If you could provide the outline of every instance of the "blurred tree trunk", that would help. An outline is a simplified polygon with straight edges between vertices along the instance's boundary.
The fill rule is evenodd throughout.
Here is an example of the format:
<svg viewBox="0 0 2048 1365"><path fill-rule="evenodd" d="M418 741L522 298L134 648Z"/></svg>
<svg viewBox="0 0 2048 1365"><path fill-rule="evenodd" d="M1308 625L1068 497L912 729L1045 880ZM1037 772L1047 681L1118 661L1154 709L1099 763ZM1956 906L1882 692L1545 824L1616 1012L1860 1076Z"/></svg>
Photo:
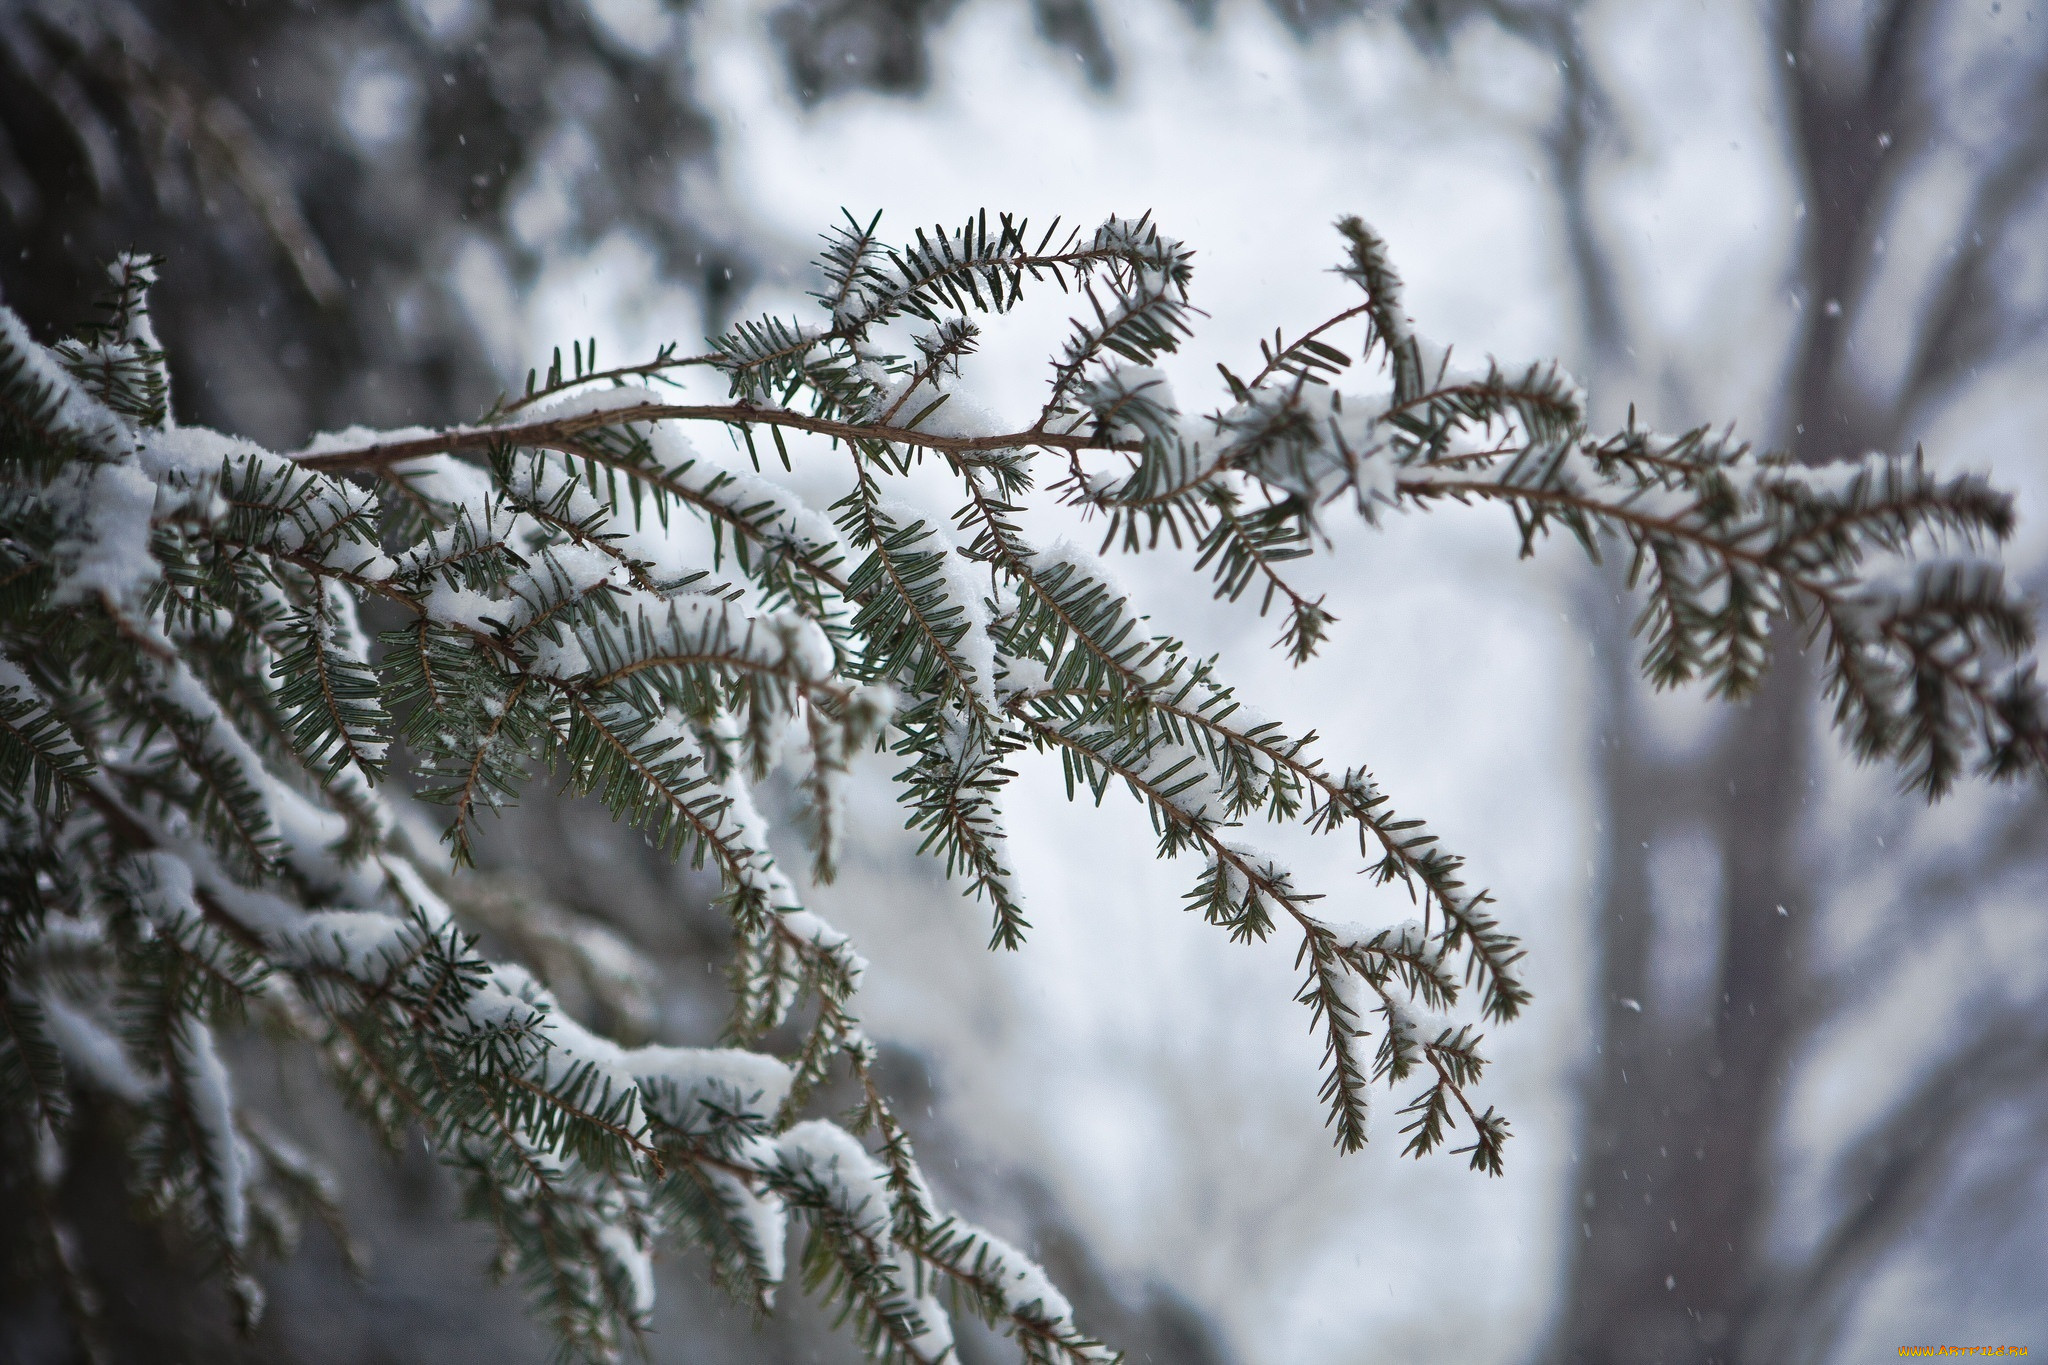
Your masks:
<svg viewBox="0 0 2048 1365"><path fill-rule="evenodd" d="M1807 1265L1774 1265L1769 1247L1786 1098L1797 1061L1827 1014L1832 985L1814 950L1824 888L1816 884L1807 807L1814 784L1815 687L1796 626L1779 630L1772 668L1758 694L1735 710L1709 751L1689 760L1661 755L1644 722L1627 606L1619 594L1598 594L1606 723L1600 772L1605 874L1599 907L1595 1054L1585 1091L1563 1294L1543 1357L1560 1365L1700 1365L1821 1358L1833 1344L1845 1290L1893 1248L1936 1188L1952 1146L1926 1140L1890 1152L1897 1163L1856 1197L1884 1207L1883 1235L1823 1238ZM1788 356L1775 442L1809 464L1855 457L1872 448L1896 449L1981 366L2040 335L2037 317L2014 329L1997 326L1990 258L2025 215L2012 207L2041 184L2043 121L2012 128L2000 154L1980 165L1955 250L1935 272L1915 354L1897 387L1874 399L1848 363L1851 331L1883 265L1883 236L1913 158L1942 140L1941 88L1923 73L1941 26L1962 9L1932 0L1889 0L1841 47L1819 43L1815 4L1783 0L1768 20L1788 61L1779 74L1786 138L1805 223L1791 286L1804 324ZM1710 982L1709 1010L1660 996L1657 954L1673 941L1660 935L1651 861L1661 839L1704 836L1719 861ZM1588 201L1583 132L1553 145L1595 366L1620 371L1626 335Z"/></svg>
<svg viewBox="0 0 2048 1365"><path fill-rule="evenodd" d="M1618 703L1604 770L1608 871L1601 909L1600 1050L1583 1122L1571 1276L1556 1356L1574 1362L1702 1361L1725 1358L1722 1346L1740 1314L1769 1209L1770 1157L1789 1052L1797 1040L1805 917L1776 911L1809 902L1798 854L1811 698L1810 679L1796 657L1778 660L1760 694L1739 713L1716 760L1690 768L1654 758L1627 695L1635 680L1623 631L1610 628L1609 671ZM1650 849L1675 826L1705 824L1724 859L1720 959L1711 1022L1704 1027L1660 1007L1650 960L1658 942L1651 901Z"/></svg>

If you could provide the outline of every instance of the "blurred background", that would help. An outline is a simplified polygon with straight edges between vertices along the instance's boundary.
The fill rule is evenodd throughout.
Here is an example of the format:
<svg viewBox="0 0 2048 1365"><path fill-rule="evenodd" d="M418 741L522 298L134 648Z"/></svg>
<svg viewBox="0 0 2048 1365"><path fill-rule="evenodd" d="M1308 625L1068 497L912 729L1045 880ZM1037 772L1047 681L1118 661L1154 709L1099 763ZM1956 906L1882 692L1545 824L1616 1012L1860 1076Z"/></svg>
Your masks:
<svg viewBox="0 0 2048 1365"><path fill-rule="evenodd" d="M2013 571L2048 589L2048 6L2027 0L821 0L406 0L0 0L0 295L48 340L85 318L105 260L130 247L169 258L156 302L180 416L291 449L320 428L466 420L575 337L621 364L764 310L808 317L809 259L842 206L899 234L986 208L1083 225L1145 211L1197 251L1194 301L1210 316L1170 371L1184 407L1219 405L1215 370L1344 306L1333 218L1358 212L1389 238L1418 328L1471 360L1559 358L1587 384L1599 423L1725 424L1809 462L1922 444L1938 467L1987 469L2021 500ZM1364 1155L1330 1150L1289 945L1238 946L1178 909L1192 867L1156 866L1136 807L1068 805L1056 768L1025 760L1009 817L1035 933L1021 953L989 954L983 912L917 859L875 759L855 856L816 902L871 959L863 1009L941 1197L1043 1258L1090 1327L1143 1362L1612 1364L1877 1360L1908 1344L2048 1343L2048 799L1971 784L1932 810L1842 754L1791 630L1764 693L1740 708L1639 683L1622 574L1555 543L1524 563L1505 515L1456 509L1345 528L1308 575L1340 620L1321 658L1293 671L1253 611L1209 602L1172 553L1118 560L1129 589L1275 717L1319 729L1333 764L1363 763L1470 862L1528 948L1534 1009L1494 1034L1487 1097L1514 1122L1504 1179L1401 1157L1390 1106ZM122 1360L527 1361L551 1356L423 1150L381 1154L296 1058L252 1045L240 1070L250 1103L336 1165L363 1274L326 1230L268 1273L273 1308L255 1342L237 1343L181 1246L133 1220L117 1178L120 1134L86 1124L62 1194ZM626 1039L709 1043L724 1010L716 889L587 809L536 796L501 822L460 908L491 948L532 962L577 1015ZM689 1256L665 1262L655 1361L851 1361L856 1351L792 1293L765 1324L722 1302ZM1027 424L1066 317L1058 295L993 326L965 376L986 407ZM1409 908L1331 843L1279 849L1347 918L1398 923ZM0 1293L0 1360L70 1359L55 1301L17 1278ZM833 496L822 448L804 487ZM1047 512L1032 534L1088 536ZM968 1365L1008 1349L969 1338Z"/></svg>

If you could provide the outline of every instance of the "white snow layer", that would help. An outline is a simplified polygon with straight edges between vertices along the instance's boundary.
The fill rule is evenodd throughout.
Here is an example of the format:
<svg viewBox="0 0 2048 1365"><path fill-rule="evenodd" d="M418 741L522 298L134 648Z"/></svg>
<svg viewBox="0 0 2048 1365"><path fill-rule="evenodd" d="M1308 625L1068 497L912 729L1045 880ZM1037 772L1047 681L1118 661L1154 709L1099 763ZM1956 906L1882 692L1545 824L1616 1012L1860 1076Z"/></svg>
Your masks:
<svg viewBox="0 0 2048 1365"><path fill-rule="evenodd" d="M145 1103L161 1089L161 1083L141 1073L116 1035L84 1010L74 1006L52 991L43 991L35 997L43 1013L48 1033L67 1066L97 1087L129 1103Z"/></svg>
<svg viewBox="0 0 2048 1365"><path fill-rule="evenodd" d="M196 1018L181 1019L172 1034L173 1050L185 1099L203 1143L209 1193L217 1205L222 1234L230 1246L239 1249L246 1243L250 1155L234 1124L232 1084L208 1024Z"/></svg>

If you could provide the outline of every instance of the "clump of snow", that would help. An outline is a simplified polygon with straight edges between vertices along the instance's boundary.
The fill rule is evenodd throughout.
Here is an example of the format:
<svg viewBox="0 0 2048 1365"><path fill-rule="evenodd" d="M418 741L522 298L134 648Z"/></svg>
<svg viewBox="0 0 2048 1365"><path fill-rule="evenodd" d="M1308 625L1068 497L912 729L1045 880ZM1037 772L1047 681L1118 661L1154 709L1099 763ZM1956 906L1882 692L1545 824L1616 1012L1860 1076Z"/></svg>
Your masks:
<svg viewBox="0 0 2048 1365"><path fill-rule="evenodd" d="M794 1078L788 1066L774 1057L738 1049L705 1049L650 1045L625 1052L625 1064L641 1088L643 1105L649 1113L687 1133L702 1133L727 1120L764 1124L771 1121L788 1096Z"/></svg>
<svg viewBox="0 0 2048 1365"><path fill-rule="evenodd" d="M1113 367L1098 377L1080 383L1075 390L1076 399L1093 414L1103 435L1112 442L1171 445L1179 434L1180 414L1166 375L1156 367L1125 365Z"/></svg>
<svg viewBox="0 0 2048 1365"><path fill-rule="evenodd" d="M134 603L161 574L150 548L151 526L157 498L156 484L134 463L68 466L48 487L47 498L60 517L63 529L53 548L58 570L50 605L63 606L101 597L116 603Z"/></svg>
<svg viewBox="0 0 2048 1365"><path fill-rule="evenodd" d="M1223 461L1314 508L1349 490L1362 517L1374 521L1382 507L1394 505L1400 468L1377 418L1386 405L1373 397L1345 396L1325 384L1262 388L1223 414L1218 421Z"/></svg>
<svg viewBox="0 0 2048 1365"><path fill-rule="evenodd" d="M595 1233L595 1242L604 1259L625 1279L628 1291L626 1302L630 1313L637 1319L643 1319L652 1312L655 1302L655 1288L651 1249L635 1232L616 1223L600 1224Z"/></svg>
<svg viewBox="0 0 2048 1365"><path fill-rule="evenodd" d="M176 929L204 919L196 900L194 876L187 863L169 852L150 851L132 855L124 859L117 873L129 902L152 923L167 928Z"/></svg>
<svg viewBox="0 0 2048 1365"><path fill-rule="evenodd" d="M554 1091L589 1076L596 1077L601 1101L627 1100L621 1125L630 1134L644 1129L639 1090L631 1073L626 1051L610 1040L593 1033L562 1010L556 1000L529 972L515 964L494 964L482 985L463 1002L466 1013L479 1028L529 1031L545 1044L529 1067L529 1078Z"/></svg>
<svg viewBox="0 0 2048 1365"><path fill-rule="evenodd" d="M120 458L132 449L133 439L123 423L82 388L48 350L35 341L24 324L11 310L0 306L0 351L16 356L21 366L21 381L40 388L56 400L46 420L53 431L77 439L82 446L105 458Z"/></svg>
<svg viewBox="0 0 2048 1365"><path fill-rule="evenodd" d="M141 1073L118 1038L84 1010L74 1006L51 990L37 994L48 1033L67 1066L101 1089L133 1105L149 1101L161 1088L160 1082Z"/></svg>
<svg viewBox="0 0 2048 1365"><path fill-rule="evenodd" d="M776 1160L790 1183L814 1189L862 1235L878 1243L887 1245L891 1223L886 1170L855 1137L839 1126L823 1120L810 1120L794 1125L776 1140Z"/></svg>
<svg viewBox="0 0 2048 1365"><path fill-rule="evenodd" d="M786 1275L788 1212L780 1196L769 1190L758 1190L739 1175L708 1165L702 1171L729 1220L745 1246L759 1278L765 1283L764 1306L772 1306L775 1287Z"/></svg>
<svg viewBox="0 0 2048 1365"><path fill-rule="evenodd" d="M189 513L210 522L225 514L226 502L220 491L220 475L232 458L264 454L258 446L202 427L178 427L150 434L140 447L138 465L158 485L158 514Z"/></svg>
<svg viewBox="0 0 2048 1365"><path fill-rule="evenodd" d="M421 603L425 613L434 621L484 634L493 634L501 627L512 629L518 626L526 614L523 604L493 597L485 593L441 580L436 582Z"/></svg>
<svg viewBox="0 0 2048 1365"><path fill-rule="evenodd" d="M405 959L417 936L414 922L372 911L315 911L279 938L280 945L297 965L338 969L365 983L378 983Z"/></svg>
<svg viewBox="0 0 2048 1365"><path fill-rule="evenodd" d="M520 422L554 422L611 413L633 408L667 406L673 402L672 396L658 392L644 385L625 384L612 387L595 387L566 395L537 405L520 416Z"/></svg>
<svg viewBox="0 0 2048 1365"><path fill-rule="evenodd" d="M936 374L924 377L910 376L884 377L868 416L874 421L889 413L891 426L943 437L970 438L1003 435L1007 429L996 415L956 377Z"/></svg>
<svg viewBox="0 0 2048 1365"><path fill-rule="evenodd" d="M1153 268L1164 268L1178 260L1185 253L1181 242L1158 232L1156 226L1145 219L1129 219L1113 214L1098 227L1092 239L1091 248L1096 251L1112 251L1134 256Z"/></svg>
<svg viewBox="0 0 2048 1365"><path fill-rule="evenodd" d="M980 1266L982 1275L999 1287L1007 1313L1045 1321L1064 1327L1072 1326L1072 1306L1066 1297L1053 1283L1043 1268L1013 1245L993 1233L956 1219L951 1230L964 1240L961 1249L949 1258L962 1267Z"/></svg>
<svg viewBox="0 0 2048 1365"><path fill-rule="evenodd" d="M305 446L284 457L296 461L318 456L362 449L373 446L401 444L435 437L444 434L434 429L417 425L386 429L377 429L359 425L352 425L343 429L316 433Z"/></svg>
<svg viewBox="0 0 2048 1365"><path fill-rule="evenodd" d="M912 1296L912 1306L916 1315L918 1329L908 1344L908 1350L914 1359L936 1365L951 1359L955 1340L949 1316L935 1294L929 1293ZM912 1279L898 1259L896 1265L898 1281Z"/></svg>
<svg viewBox="0 0 2048 1365"><path fill-rule="evenodd" d="M1070 571L1071 577L1063 582L1067 586L1090 580L1101 585L1113 599L1129 601L1129 595L1112 568L1098 556L1065 537L1061 537L1045 548L1032 554L1028 562L1034 574L1041 579L1049 579L1055 571L1064 567Z"/></svg>
<svg viewBox="0 0 2048 1365"><path fill-rule="evenodd" d="M230 1076L220 1056L210 1026L196 1017L179 1017L172 1031L172 1048L183 1097L203 1144L210 1196L216 1205L222 1234L230 1247L240 1249L247 1241L250 1154L233 1121L234 1098Z"/></svg>
<svg viewBox="0 0 2048 1365"><path fill-rule="evenodd" d="M856 984L867 968L867 960L852 948L850 937L835 928L814 912L800 909L784 909L778 918L787 932L837 961L849 982Z"/></svg>
<svg viewBox="0 0 2048 1365"><path fill-rule="evenodd" d="M1325 925L1339 948L1375 948L1393 954L1433 959L1438 955L1421 921L1409 919L1396 926L1375 928L1354 922L1333 922Z"/></svg>

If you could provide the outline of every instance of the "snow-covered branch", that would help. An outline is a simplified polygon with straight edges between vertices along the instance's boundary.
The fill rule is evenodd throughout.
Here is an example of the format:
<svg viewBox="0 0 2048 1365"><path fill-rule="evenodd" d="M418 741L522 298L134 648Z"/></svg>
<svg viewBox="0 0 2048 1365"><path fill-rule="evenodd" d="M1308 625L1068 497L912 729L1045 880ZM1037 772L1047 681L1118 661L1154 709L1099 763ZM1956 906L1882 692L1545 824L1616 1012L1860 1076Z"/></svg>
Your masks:
<svg viewBox="0 0 2048 1365"><path fill-rule="evenodd" d="M992 947L1023 944L1030 873L1009 852L1003 814L1018 752L1056 754L1070 799L1125 790L1151 819L1159 858L1193 855L1188 905L1237 940L1294 935L1304 1003L1325 1039L1324 1097L1340 1148L1367 1144L1372 1091L1405 1085L1405 1151L1457 1150L1497 1174L1509 1126L1483 1099L1479 1023L1511 1021L1528 1001L1517 943L1423 822L1399 815L1363 765L1326 765L1313 733L1261 718L1081 547L1033 539L1033 507L1055 499L1106 521L1102 550L1183 550L1221 597L1283 610L1287 650L1303 662L1335 624L1286 567L1325 548L1324 520L1483 502L1511 508L1526 552L1551 528L1634 557L1650 676L1740 696L1757 685L1778 618L1795 616L1820 640L1839 726L1865 757L1894 759L1932 795L1973 767L1999 779L2048 772L2048 710L2032 671L2033 623L1994 559L2012 507L1980 478L1935 476L1917 455L1803 470L1712 434L1589 433L1578 387L1552 365L1462 371L1410 325L1382 242L1356 219L1340 223L1354 297L1289 342L1277 331L1212 414L1188 418L1156 365L1193 327L1191 253L1144 218L1043 234L986 214L894 249L852 218L821 257L823 323L749 320L696 353L602 370L580 343L522 396L459 428L328 434L290 456L171 419L169 380L146 315L150 262L118 262L107 322L52 350L0 309L0 1088L25 1143L62 1133L75 1085L133 1111L143 1200L202 1238L252 1321L270 1212L295 1199L331 1217L332 1181L238 1098L225 1037L253 1016L318 1044L341 1093L388 1137L417 1125L496 1228L507 1268L572 1353L617 1359L648 1322L662 1243L706 1249L722 1281L766 1308L787 1275L791 1220L808 1226L802 1270L877 1357L939 1364L954 1352L941 1292L1010 1334L1028 1362L1111 1360L1039 1268L998 1237L938 1209L882 1087L855 1007L866 962L777 859L755 787L785 769L807 803L812 876L829 879L851 830L847 778L870 750L889 749L908 827L993 913ZM731 1048L624 1047L573 1020L528 965L482 958L456 907L477 826L544 772L720 878L733 938ZM1007 431L960 393L983 323L1045 282L1081 303L1035 422ZM1396 927L1336 914L1241 830L1255 821L1326 836L1355 825L1360 871L1405 889L1421 917ZM808 431L846 496L821 510L790 479L709 459L683 433L694 423L745 442ZM403 761L419 798L449 807L445 857L414 844L380 789ZM897 485L927 453L961 498L950 520L907 507ZM730 402L678 404L649 386L687 365L724 375ZM815 1092L837 1072L861 1091L851 1128L814 1116ZM709 555L667 529L681 515L709 527ZM888 324L914 321L913 355L888 352Z"/></svg>

